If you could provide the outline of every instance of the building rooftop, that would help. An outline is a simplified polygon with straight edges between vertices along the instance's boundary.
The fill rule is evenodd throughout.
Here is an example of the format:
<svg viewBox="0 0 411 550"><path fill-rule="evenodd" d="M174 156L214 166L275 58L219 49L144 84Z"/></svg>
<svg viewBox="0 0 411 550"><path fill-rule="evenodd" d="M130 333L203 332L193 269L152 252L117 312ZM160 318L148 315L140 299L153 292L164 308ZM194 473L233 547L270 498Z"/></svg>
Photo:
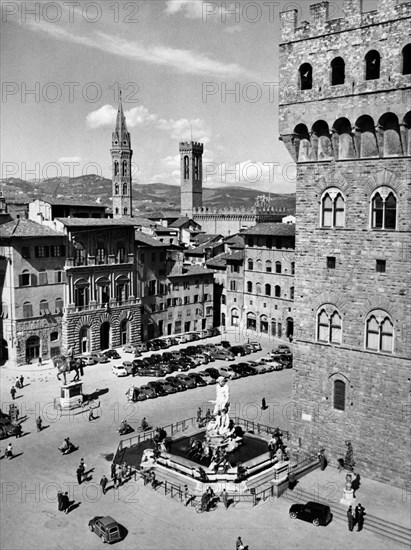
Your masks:
<svg viewBox="0 0 411 550"><path fill-rule="evenodd" d="M199 246L200 245L206 242L218 240L224 236L220 234L213 234L203 233L196 236L195 240Z"/></svg>
<svg viewBox="0 0 411 550"><path fill-rule="evenodd" d="M83 218L70 217L66 218L56 218L57 221L61 222L64 226L69 227L105 227L128 226L133 226L142 225L138 222L139 218L121 218L117 219L109 218Z"/></svg>
<svg viewBox="0 0 411 550"><path fill-rule="evenodd" d="M136 231L135 234L135 241L139 244L144 246L157 247L165 247L169 246L165 243L162 243L150 235L148 235L140 231Z"/></svg>
<svg viewBox="0 0 411 550"><path fill-rule="evenodd" d="M21 238L36 237L63 237L64 235L48 227L27 219L19 218L0 225L0 237L17 237Z"/></svg>
<svg viewBox="0 0 411 550"><path fill-rule="evenodd" d="M236 234L225 239L225 243L230 247L235 248L240 248L240 249L244 248L244 236L242 235Z"/></svg>
<svg viewBox="0 0 411 550"><path fill-rule="evenodd" d="M169 222L169 227L179 228L190 222L193 224L196 224L194 225L199 226L199 224L190 218L188 217L179 217L179 218L170 223Z"/></svg>
<svg viewBox="0 0 411 550"><path fill-rule="evenodd" d="M186 276L201 275L212 274L213 272L201 266L197 265L193 265L185 267L180 264L175 264L172 269L168 276L171 277L179 277Z"/></svg>
<svg viewBox="0 0 411 550"><path fill-rule="evenodd" d="M278 236L295 236L295 224L278 223L270 222L267 223L261 223L254 226L243 231L242 232L243 235L255 235Z"/></svg>

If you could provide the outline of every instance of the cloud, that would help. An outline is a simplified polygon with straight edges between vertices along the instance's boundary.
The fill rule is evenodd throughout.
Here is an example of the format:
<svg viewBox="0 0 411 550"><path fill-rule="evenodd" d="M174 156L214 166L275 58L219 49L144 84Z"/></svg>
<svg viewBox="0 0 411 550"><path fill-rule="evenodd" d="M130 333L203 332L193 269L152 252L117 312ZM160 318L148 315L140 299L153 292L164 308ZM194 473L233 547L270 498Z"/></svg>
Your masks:
<svg viewBox="0 0 411 550"><path fill-rule="evenodd" d="M117 111L118 110L111 105L105 105L98 109L88 114L86 118L87 124L89 128L94 129L101 127L111 126L114 127L116 121ZM146 126L157 119L157 115L149 113L148 109L143 106L137 106L125 112L127 126L131 128L139 126Z"/></svg>
<svg viewBox="0 0 411 550"><path fill-rule="evenodd" d="M233 25L224 29L223 32L231 34L233 34L237 32L241 32L242 30L242 29L241 25Z"/></svg>
<svg viewBox="0 0 411 550"><path fill-rule="evenodd" d="M199 141L206 144L210 141L210 136L209 138L210 131L206 128L203 120L199 119L193 119L191 120L183 118L178 120L170 119L160 119L157 124L158 129L168 131L172 139L184 141L186 140L190 141L192 136L193 141Z"/></svg>
<svg viewBox="0 0 411 550"><path fill-rule="evenodd" d="M190 50L181 49L165 46L147 46L137 42L98 31L89 36L81 36L71 33L56 25L43 22L26 21L25 26L36 32L42 32L57 39L97 49L111 55L116 55L128 59L160 66L164 66L180 73L203 76L212 75L220 77L241 77L248 76L258 78L254 73L235 63L227 63L214 59L203 53Z"/></svg>
<svg viewBox="0 0 411 550"><path fill-rule="evenodd" d="M166 7L165 12L170 15L173 15L183 10L185 17L192 19L202 19L203 15L203 2L200 0L168 0L166 3Z"/></svg>
<svg viewBox="0 0 411 550"><path fill-rule="evenodd" d="M58 160L58 162L63 163L74 163L82 161L80 156L74 156L72 157L60 157Z"/></svg>

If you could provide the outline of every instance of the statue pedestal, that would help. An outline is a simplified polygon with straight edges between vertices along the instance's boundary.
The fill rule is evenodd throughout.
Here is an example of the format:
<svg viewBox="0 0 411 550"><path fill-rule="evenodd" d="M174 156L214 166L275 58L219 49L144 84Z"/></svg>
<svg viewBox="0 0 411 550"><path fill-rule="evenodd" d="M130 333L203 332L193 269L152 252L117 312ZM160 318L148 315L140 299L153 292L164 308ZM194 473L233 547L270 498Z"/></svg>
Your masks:
<svg viewBox="0 0 411 550"><path fill-rule="evenodd" d="M352 489L348 490L344 488L344 496L340 499L340 503L347 506L347 507L351 505L353 508L356 502L356 499L354 495L354 490Z"/></svg>

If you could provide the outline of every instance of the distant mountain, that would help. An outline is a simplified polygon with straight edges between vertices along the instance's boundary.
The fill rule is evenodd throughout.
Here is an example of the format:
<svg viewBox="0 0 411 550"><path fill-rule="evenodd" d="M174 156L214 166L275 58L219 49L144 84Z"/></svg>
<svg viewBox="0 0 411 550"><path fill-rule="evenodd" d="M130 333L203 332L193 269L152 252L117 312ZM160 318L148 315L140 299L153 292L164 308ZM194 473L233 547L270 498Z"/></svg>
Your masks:
<svg viewBox="0 0 411 550"><path fill-rule="evenodd" d="M1 189L6 197L24 194L32 200L38 198L75 198L79 200L95 201L99 199L102 204L111 205L112 184L111 180L94 174L74 178L62 177L51 178L36 182L12 178L1 180ZM161 183L133 184L133 199L134 207L142 212L147 212L161 209L174 210L178 211L180 207L180 187ZM250 207L254 205L256 197L263 194L268 195L260 190L237 186L214 188L203 188L203 205L209 207L230 206L234 208L243 207ZM280 195L272 193L270 198L275 199L275 206L295 209L295 194Z"/></svg>

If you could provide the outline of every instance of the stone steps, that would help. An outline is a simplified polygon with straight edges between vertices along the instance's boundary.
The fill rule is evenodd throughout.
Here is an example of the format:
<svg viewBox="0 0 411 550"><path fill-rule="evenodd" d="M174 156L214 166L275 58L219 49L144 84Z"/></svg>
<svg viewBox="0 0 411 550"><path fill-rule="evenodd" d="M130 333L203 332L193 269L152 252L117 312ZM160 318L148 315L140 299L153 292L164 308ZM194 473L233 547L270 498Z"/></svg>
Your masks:
<svg viewBox="0 0 411 550"><path fill-rule="evenodd" d="M373 531L374 533L410 547L411 543L411 530L403 526L390 522L366 512L363 530ZM330 506L334 518L347 522L347 507L341 504L324 500L304 489L298 486L298 491L295 492L288 490L284 493L283 498L292 503L300 503L310 501L318 502Z"/></svg>

